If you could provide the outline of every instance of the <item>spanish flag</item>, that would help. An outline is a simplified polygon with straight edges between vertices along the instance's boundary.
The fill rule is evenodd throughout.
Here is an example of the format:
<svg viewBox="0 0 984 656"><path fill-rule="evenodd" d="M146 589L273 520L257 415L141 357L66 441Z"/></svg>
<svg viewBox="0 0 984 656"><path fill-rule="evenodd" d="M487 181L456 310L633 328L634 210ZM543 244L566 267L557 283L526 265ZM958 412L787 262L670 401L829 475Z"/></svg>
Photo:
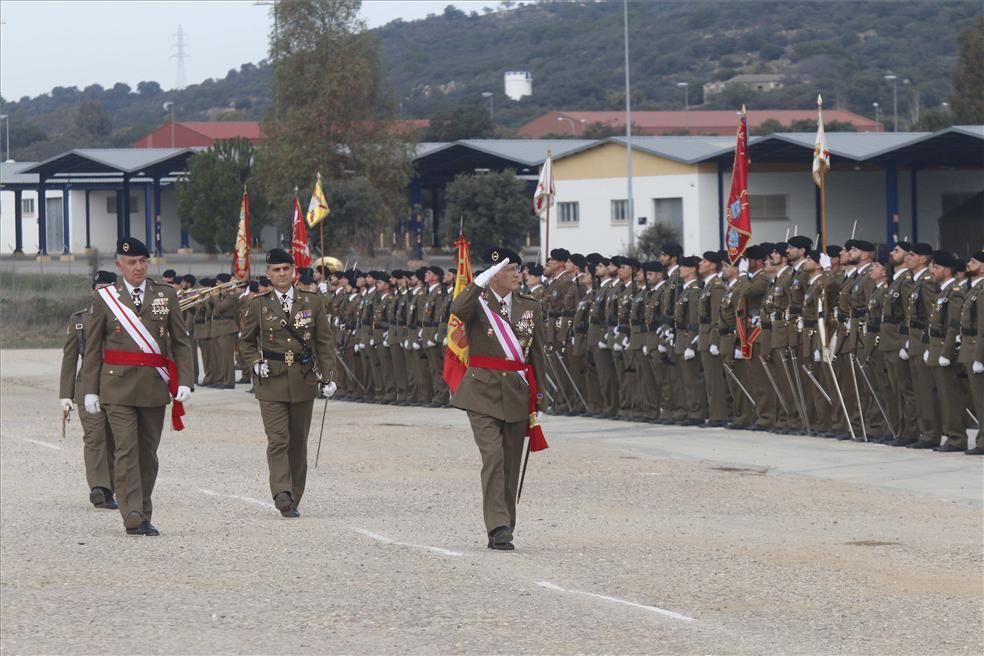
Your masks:
<svg viewBox="0 0 984 656"><path fill-rule="evenodd" d="M468 342L463 323L456 315L451 314L448 321L447 345L445 351L442 375L453 394L468 369ZM460 234L454 245L458 248L456 280L452 298L456 297L473 281L473 274L470 257L470 242Z"/></svg>
<svg viewBox="0 0 984 656"><path fill-rule="evenodd" d="M330 210L323 190L321 173L319 171L317 178L314 190L313 190L306 216L306 222L309 228L313 228L326 218L329 214Z"/></svg>

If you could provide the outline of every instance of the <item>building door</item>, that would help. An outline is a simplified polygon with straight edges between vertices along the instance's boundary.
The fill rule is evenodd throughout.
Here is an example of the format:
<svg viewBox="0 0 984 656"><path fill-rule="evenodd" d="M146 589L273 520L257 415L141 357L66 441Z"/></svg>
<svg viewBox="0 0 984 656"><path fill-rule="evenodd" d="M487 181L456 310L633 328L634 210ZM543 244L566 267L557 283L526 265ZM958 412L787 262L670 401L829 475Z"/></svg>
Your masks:
<svg viewBox="0 0 984 656"><path fill-rule="evenodd" d="M660 222L674 230L681 241L683 236L683 199L679 197L674 198L653 198L653 211L654 223Z"/></svg>
<svg viewBox="0 0 984 656"><path fill-rule="evenodd" d="M46 234L48 253L61 253L64 249L64 224L63 201L61 197L46 199Z"/></svg>

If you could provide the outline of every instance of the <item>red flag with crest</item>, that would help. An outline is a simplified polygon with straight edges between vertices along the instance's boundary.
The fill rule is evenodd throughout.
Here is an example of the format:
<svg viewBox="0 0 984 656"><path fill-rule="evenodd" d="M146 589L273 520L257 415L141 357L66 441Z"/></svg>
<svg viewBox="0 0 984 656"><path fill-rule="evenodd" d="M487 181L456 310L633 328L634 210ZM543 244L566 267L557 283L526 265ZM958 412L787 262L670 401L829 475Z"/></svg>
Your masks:
<svg viewBox="0 0 984 656"><path fill-rule="evenodd" d="M249 213L248 194L244 187L244 191L241 202L240 217L234 249L233 274L237 278L244 281L250 277L250 244L251 240L249 226Z"/></svg>
<svg viewBox="0 0 984 656"><path fill-rule="evenodd" d="M303 212L295 194L293 208L291 253L294 263L295 268L309 267L311 263L312 259L309 248L307 231Z"/></svg>
<svg viewBox="0 0 984 656"><path fill-rule="evenodd" d="M731 263L735 263L742 256L751 237L751 221L748 201L747 180L750 161L748 149L748 138L746 113L743 105L740 115L733 167L731 188L725 213L728 225L726 233L726 247Z"/></svg>
<svg viewBox="0 0 984 656"><path fill-rule="evenodd" d="M448 321L447 345L445 350L442 377L454 393L468 368L468 342L463 323L456 315L451 314ZM473 281L473 274L470 257L470 242L460 234L454 245L458 248L456 280L452 298L456 297L462 291Z"/></svg>

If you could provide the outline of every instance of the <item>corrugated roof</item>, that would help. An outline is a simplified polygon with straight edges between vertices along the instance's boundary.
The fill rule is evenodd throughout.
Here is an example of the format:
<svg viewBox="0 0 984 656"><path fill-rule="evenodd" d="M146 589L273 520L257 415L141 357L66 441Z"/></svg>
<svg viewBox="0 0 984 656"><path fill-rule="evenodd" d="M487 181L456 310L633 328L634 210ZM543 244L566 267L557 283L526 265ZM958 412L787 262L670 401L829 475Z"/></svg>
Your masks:
<svg viewBox="0 0 984 656"><path fill-rule="evenodd" d="M831 156L861 161L887 151L893 150L933 134L925 132L893 133L886 132L874 133L829 132L825 134ZM816 132L809 133L778 133L751 140L750 145L769 139L778 139L801 146L812 151L816 138Z"/></svg>
<svg viewBox="0 0 984 656"><path fill-rule="evenodd" d="M75 149L44 161L32 167L30 172L39 172L62 159L79 158L103 166L109 171L116 171L124 173L135 173L186 153L194 153L198 149L186 148L116 148L114 149Z"/></svg>
<svg viewBox="0 0 984 656"><path fill-rule="evenodd" d="M486 139L476 139L472 140L461 140L453 142L427 144L428 150L421 155L419 149L417 159L459 145L487 154L523 164L527 166L539 166L546 158L549 150L552 154L554 160L570 151L578 150L598 142L594 140L576 139L566 140L562 139L554 140L519 139L506 140Z"/></svg>
<svg viewBox="0 0 984 656"><path fill-rule="evenodd" d="M726 126L737 126L737 112L726 110L692 110L688 111L632 111L632 123L640 128L691 128L696 129ZM816 109L798 110L762 110L748 109L747 114L749 127L757 127L766 120L774 119L785 125L801 120L816 120ZM625 115L624 111L557 111L558 114L579 121L584 120L586 124L599 123L624 127ZM844 110L825 110L824 114L825 122L836 121L849 122L859 125L875 124L873 120L861 115Z"/></svg>
<svg viewBox="0 0 984 656"><path fill-rule="evenodd" d="M261 124L255 121L220 121L198 122L186 122L182 121L177 124L216 140L223 139L244 138L254 140L260 139L262 135Z"/></svg>
<svg viewBox="0 0 984 656"><path fill-rule="evenodd" d="M735 137L713 136L646 136L644 137L634 137L632 141L633 149L638 149L662 157L685 163L692 163L697 162L724 149L734 149ZM613 137L607 141L623 144L627 141L624 137Z"/></svg>
<svg viewBox="0 0 984 656"><path fill-rule="evenodd" d="M24 174L20 172L37 165L37 162L4 162L0 164L0 185L7 184L36 184L38 181L38 174Z"/></svg>

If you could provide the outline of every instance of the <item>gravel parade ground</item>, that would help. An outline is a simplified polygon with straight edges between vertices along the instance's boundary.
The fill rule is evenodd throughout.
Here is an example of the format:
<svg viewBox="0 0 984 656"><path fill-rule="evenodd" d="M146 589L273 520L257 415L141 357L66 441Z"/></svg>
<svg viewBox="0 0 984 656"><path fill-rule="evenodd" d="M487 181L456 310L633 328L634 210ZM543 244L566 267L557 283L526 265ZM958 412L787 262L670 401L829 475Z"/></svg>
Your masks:
<svg viewBox="0 0 984 656"><path fill-rule="evenodd" d="M329 401L319 468L313 466L324 401L317 401L309 446L311 467L299 520L281 519L268 495L264 432L257 404L242 384L234 391L199 389L191 399L183 433L164 428L153 518L161 537L127 537L118 511L96 510L88 503L77 415L61 440L57 385L61 354L55 350L0 351L0 648L3 654L231 654L979 654L984 652L984 571L982 567L984 458L722 429L687 429L581 418L545 417L543 426L552 448L531 456L512 553L488 550L481 514L478 454L463 411Z"/></svg>

